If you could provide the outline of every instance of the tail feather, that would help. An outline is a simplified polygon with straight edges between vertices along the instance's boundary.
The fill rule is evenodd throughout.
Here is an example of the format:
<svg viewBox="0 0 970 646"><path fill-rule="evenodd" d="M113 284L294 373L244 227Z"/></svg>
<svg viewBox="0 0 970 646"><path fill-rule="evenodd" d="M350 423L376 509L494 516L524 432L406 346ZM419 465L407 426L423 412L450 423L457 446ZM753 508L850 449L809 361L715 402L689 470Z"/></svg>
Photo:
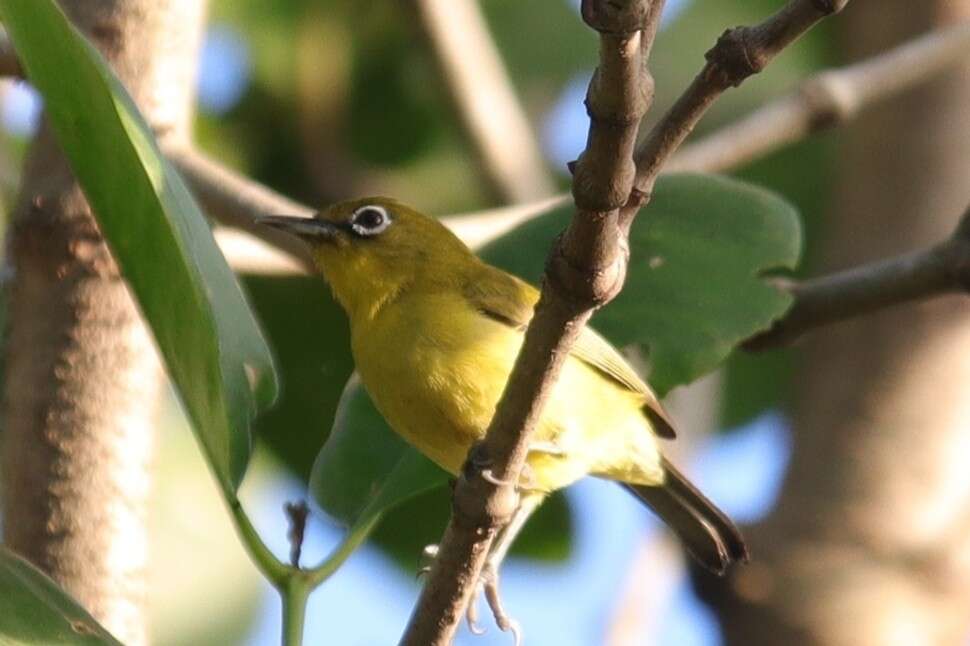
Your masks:
<svg viewBox="0 0 970 646"><path fill-rule="evenodd" d="M687 549L704 567L718 575L723 574L731 563L739 561L744 562L748 561L748 551L741 533L735 524L663 457L663 466L666 473L666 480L662 486L652 486L628 484L623 485L645 503L678 535Z"/></svg>

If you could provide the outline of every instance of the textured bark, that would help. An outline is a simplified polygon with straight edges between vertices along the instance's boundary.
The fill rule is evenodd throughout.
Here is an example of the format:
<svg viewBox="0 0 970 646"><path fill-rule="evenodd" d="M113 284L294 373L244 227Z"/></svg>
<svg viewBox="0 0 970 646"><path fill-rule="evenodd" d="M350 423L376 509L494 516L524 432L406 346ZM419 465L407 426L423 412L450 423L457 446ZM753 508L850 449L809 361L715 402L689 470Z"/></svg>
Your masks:
<svg viewBox="0 0 970 646"><path fill-rule="evenodd" d="M147 643L147 621L144 605L147 552L146 505L150 490L153 443L152 425L161 372L150 337L100 234L89 207L49 129L44 127L31 147L8 244L13 277L9 290L9 326L6 349L3 466L4 541L51 575L127 645ZM192 114L198 49L203 24L204 0L64 0L61 5L104 53L158 133L166 138L187 139Z"/></svg>
<svg viewBox="0 0 970 646"><path fill-rule="evenodd" d="M964 644L970 631L970 490L965 461L970 452L970 312L965 297L955 296L903 307L818 332L804 344L794 422L795 453L776 513L749 533L755 562L724 583L702 581L702 591L718 610L729 644L814 644L858 646L896 644ZM970 198L970 68L969 64L867 116L844 135L836 216L829 221L824 256L828 268L839 268L935 243L949 234ZM869 55L915 33L970 17L969 0L940 0L924 3L890 1L856 4L844 13L842 25L851 57Z"/></svg>

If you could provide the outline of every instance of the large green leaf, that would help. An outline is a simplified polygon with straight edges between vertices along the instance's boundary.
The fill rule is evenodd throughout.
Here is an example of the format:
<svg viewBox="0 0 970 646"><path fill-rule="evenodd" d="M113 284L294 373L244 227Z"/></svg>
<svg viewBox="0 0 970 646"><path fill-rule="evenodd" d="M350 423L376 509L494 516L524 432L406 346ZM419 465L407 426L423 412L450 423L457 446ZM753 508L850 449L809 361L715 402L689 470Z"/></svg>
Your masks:
<svg viewBox="0 0 970 646"><path fill-rule="evenodd" d="M776 289L761 277L768 271L795 268L800 248L800 228L796 210L777 195L746 183L719 176L686 174L663 177L657 182L652 200L638 216L630 236L631 257L625 288L617 298L594 317L592 325L618 346L639 345L648 360L650 384L662 395L677 385L689 383L718 366L738 343L767 327L790 307L791 296ZM573 209L564 207L526 223L484 248L480 254L487 260L535 283L541 278L545 255L554 236L566 226Z"/></svg>
<svg viewBox="0 0 970 646"><path fill-rule="evenodd" d="M335 301L323 280L316 276L246 276L244 282L252 304L274 349L283 386L279 402L273 409L260 416L254 426L257 442L271 449L301 481L307 482L315 458L330 432L342 391L353 369L347 320L343 311Z"/></svg>
<svg viewBox="0 0 970 646"><path fill-rule="evenodd" d="M336 569L374 530L384 513L415 496L440 486L447 481L448 475L429 460L413 449L390 429L354 375L348 382L338 408L333 430L315 462L311 479L311 492L320 506L332 516L350 526L348 533L328 559L327 576Z"/></svg>
<svg viewBox="0 0 970 646"><path fill-rule="evenodd" d="M162 158L151 132L126 92L95 49L73 28L52 0L0 0L0 14L28 75L45 99L47 116L93 208L103 232L153 332L163 358L215 474L226 492L234 492L245 471L251 448L249 426L256 413L275 399L277 387L271 354L232 273L215 244L205 220L174 169Z"/></svg>
<svg viewBox="0 0 970 646"><path fill-rule="evenodd" d="M334 517L349 524L358 524L365 513L380 513L412 496L445 483L449 475L415 450L389 428L360 384L359 379L354 375L347 385L337 411L334 427L328 440L319 454L313 468L311 490L320 506Z"/></svg>
<svg viewBox="0 0 970 646"><path fill-rule="evenodd" d="M31 645L58 646L80 645L87 646L103 645L122 646L119 642L65 592L43 573L5 547L0 546L0 614L0 644L7 646Z"/></svg>

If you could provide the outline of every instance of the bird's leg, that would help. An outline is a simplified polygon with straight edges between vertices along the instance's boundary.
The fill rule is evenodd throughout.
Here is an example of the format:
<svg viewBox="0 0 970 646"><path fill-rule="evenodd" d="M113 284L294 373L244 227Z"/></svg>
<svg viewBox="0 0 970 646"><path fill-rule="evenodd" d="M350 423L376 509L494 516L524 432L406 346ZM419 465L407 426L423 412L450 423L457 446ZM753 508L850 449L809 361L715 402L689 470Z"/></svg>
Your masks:
<svg viewBox="0 0 970 646"><path fill-rule="evenodd" d="M502 632L511 631L514 638L514 646L520 646L522 638L521 627L517 621L508 616L502 604L499 592L499 576L497 570L488 562L482 572L482 584L487 602L497 625Z"/></svg>
<svg viewBox="0 0 970 646"><path fill-rule="evenodd" d="M545 493L531 492L523 496L517 509L509 523L500 531L489 552L480 580L488 604L496 624L502 632L511 631L514 637L516 646L521 642L521 631L517 622L507 614L501 602L499 590L499 568L508 551L529 518L545 497ZM467 617L470 625L477 619L477 611L470 610L477 598L477 590L469 609L470 613Z"/></svg>

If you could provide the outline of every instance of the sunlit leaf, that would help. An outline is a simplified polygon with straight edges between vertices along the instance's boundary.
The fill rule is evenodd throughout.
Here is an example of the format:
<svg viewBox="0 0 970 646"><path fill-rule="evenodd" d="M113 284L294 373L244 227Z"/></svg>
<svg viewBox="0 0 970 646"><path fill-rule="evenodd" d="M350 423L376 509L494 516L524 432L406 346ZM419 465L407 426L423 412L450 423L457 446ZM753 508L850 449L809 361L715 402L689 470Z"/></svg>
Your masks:
<svg viewBox="0 0 970 646"><path fill-rule="evenodd" d="M770 285L762 276L766 272L793 268L799 258L800 228L796 210L785 201L769 191L739 181L717 176L684 174L660 178L651 201L638 216L630 236L631 257L625 286L620 295L593 318L592 325L619 347L638 344L649 363L649 383L661 394L680 384L689 383L717 367L739 342L766 328L790 306L791 297ZM483 258L536 284L540 279L547 251L555 235L567 225L573 209L567 206L528 222L482 249Z"/></svg>
<svg viewBox="0 0 970 646"><path fill-rule="evenodd" d="M1 0L2 19L30 79L44 97L47 116L93 208L102 231L148 323L213 471L227 493L235 490L242 478L250 455L249 425L259 409L273 402L277 388L271 354L234 277L215 244L205 220L176 172L161 155L151 132L132 101L95 49L73 28L52 0Z"/></svg>

